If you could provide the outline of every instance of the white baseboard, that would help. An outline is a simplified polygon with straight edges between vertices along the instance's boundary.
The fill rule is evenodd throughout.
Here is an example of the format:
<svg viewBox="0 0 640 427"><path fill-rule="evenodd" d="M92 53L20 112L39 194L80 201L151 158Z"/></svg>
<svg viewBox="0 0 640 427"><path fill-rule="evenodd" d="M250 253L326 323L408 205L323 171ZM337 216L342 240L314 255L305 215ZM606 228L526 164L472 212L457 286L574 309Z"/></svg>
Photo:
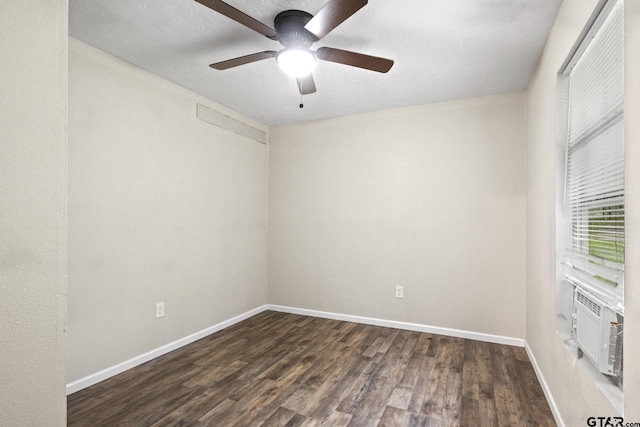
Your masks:
<svg viewBox="0 0 640 427"><path fill-rule="evenodd" d="M525 342L525 349L530 360L532 364L538 380L540 383L557 425L561 427L566 426L560 414L560 412L552 395L549 387L544 377L533 353L527 342Z"/></svg>
<svg viewBox="0 0 640 427"><path fill-rule="evenodd" d="M515 338L489 334L446 328L403 322L364 317L305 309L296 308L269 304L266 308L269 310L329 319L393 328L444 335L487 342L522 347L526 346L524 339Z"/></svg>
<svg viewBox="0 0 640 427"><path fill-rule="evenodd" d="M267 310L267 304L254 309L232 318L195 333L133 358L111 367L66 385L66 390L67 395L71 394L114 376L125 371L149 361L219 331Z"/></svg>
<svg viewBox="0 0 640 427"><path fill-rule="evenodd" d="M557 420L559 419L555 405L530 351L523 339L481 333L426 325L349 315L275 305L263 305L247 312L190 335L91 375L68 384L66 388L67 395L74 393L137 366L233 325L267 310L303 315L364 324L450 336L481 341L527 348L529 354L548 401Z"/></svg>

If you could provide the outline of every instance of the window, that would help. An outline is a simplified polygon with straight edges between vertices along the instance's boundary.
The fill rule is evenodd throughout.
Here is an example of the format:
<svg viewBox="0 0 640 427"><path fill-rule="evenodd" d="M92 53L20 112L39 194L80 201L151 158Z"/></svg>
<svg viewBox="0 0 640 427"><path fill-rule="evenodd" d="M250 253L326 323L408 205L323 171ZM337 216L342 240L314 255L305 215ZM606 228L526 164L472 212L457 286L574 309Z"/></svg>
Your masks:
<svg viewBox="0 0 640 427"><path fill-rule="evenodd" d="M567 65L560 76L561 84L565 84L566 108L566 183L564 199L570 213L571 241L567 246L563 261L565 279L584 288L620 310L623 308L624 266L624 156L623 113L624 74L623 63L623 1L607 1L591 30Z"/></svg>
<svg viewBox="0 0 640 427"><path fill-rule="evenodd" d="M557 187L556 245L558 262L558 331L568 345L576 348L578 357L585 356L595 368L596 376L607 378L620 387L622 378L622 339L624 307L625 219L624 155L624 61L624 0L602 0L580 38L559 73L556 98L557 116L559 171L563 180Z"/></svg>
<svg viewBox="0 0 640 427"><path fill-rule="evenodd" d="M624 266L624 204L618 205L610 205L589 209L588 220L588 251L589 255Z"/></svg>

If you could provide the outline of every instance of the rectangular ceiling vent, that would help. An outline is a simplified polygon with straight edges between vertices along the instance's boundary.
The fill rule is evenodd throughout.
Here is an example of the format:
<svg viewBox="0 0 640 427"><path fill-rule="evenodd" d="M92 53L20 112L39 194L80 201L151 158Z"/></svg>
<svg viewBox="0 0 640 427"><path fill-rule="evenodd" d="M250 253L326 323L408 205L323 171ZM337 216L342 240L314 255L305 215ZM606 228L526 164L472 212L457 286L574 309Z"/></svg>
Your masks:
<svg viewBox="0 0 640 427"><path fill-rule="evenodd" d="M205 106L201 104L197 104L197 118L208 123L232 132L238 135L246 137L263 144L267 144L267 132L256 128Z"/></svg>

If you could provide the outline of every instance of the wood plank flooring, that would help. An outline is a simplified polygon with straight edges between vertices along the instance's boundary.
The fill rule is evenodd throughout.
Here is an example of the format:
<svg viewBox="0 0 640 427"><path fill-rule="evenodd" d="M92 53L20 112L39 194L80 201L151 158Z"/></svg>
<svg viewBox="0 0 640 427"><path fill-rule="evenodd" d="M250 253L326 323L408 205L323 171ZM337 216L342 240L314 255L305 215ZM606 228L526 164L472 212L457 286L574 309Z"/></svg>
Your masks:
<svg viewBox="0 0 640 427"><path fill-rule="evenodd" d="M450 337L267 311L210 336L74 394L68 396L68 426L427 426L556 426L555 422L524 349Z"/></svg>

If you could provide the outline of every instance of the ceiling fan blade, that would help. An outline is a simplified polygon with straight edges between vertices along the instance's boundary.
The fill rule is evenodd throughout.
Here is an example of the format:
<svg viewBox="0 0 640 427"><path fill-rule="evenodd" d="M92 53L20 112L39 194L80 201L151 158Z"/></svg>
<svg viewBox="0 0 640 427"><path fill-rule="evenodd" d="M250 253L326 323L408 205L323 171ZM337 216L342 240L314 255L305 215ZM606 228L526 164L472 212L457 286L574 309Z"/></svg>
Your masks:
<svg viewBox="0 0 640 427"><path fill-rule="evenodd" d="M308 74L307 76L301 77L296 78L296 79L300 94L303 95L311 94L316 92L316 88L314 80L312 74Z"/></svg>
<svg viewBox="0 0 640 427"><path fill-rule="evenodd" d="M388 72L394 64L393 60L363 54L354 52L326 47L321 47L316 52L316 57L319 59L370 70L382 73Z"/></svg>
<svg viewBox="0 0 640 427"><path fill-rule="evenodd" d="M264 51L240 57L235 58L228 60L208 65L212 68L219 70L224 70L246 64L266 59L275 57L278 52L272 51Z"/></svg>
<svg viewBox="0 0 640 427"><path fill-rule="evenodd" d="M195 0L199 3L255 31L271 39L277 39L277 32L273 29L259 21L244 13L224 2L219 0Z"/></svg>
<svg viewBox="0 0 640 427"><path fill-rule="evenodd" d="M368 3L368 0L331 0L305 25L305 29L314 35L318 40L322 38L343 22Z"/></svg>

